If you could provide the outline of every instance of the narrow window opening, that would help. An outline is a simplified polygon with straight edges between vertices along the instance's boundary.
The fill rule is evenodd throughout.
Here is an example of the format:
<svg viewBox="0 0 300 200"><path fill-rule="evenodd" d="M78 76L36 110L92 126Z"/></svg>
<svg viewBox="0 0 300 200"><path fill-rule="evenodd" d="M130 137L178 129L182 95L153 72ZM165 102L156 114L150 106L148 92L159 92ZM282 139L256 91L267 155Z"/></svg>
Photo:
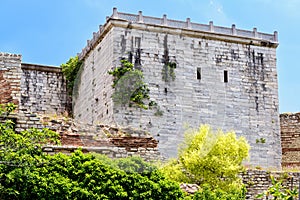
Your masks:
<svg viewBox="0 0 300 200"><path fill-rule="evenodd" d="M167 88L164 88L165 95L166 94L167 94L168 91Z"/></svg>
<svg viewBox="0 0 300 200"><path fill-rule="evenodd" d="M224 70L224 82L227 83L228 81L228 71L226 70Z"/></svg>
<svg viewBox="0 0 300 200"><path fill-rule="evenodd" d="M197 79L200 80L201 80L201 68L197 68Z"/></svg>
<svg viewBox="0 0 300 200"><path fill-rule="evenodd" d="M135 37L135 46L136 48L140 48L141 40L141 38L139 37Z"/></svg>

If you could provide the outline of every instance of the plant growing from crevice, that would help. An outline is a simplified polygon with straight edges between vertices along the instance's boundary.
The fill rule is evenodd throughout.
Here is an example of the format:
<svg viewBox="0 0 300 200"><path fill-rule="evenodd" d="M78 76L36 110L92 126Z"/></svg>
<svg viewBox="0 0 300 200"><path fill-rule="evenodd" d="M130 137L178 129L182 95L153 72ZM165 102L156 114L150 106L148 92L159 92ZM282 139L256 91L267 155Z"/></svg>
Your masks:
<svg viewBox="0 0 300 200"><path fill-rule="evenodd" d="M175 72L175 68L176 70L177 64L175 62L171 62L167 61L163 67L162 72L162 79L166 82L174 81L176 77Z"/></svg>
<svg viewBox="0 0 300 200"><path fill-rule="evenodd" d="M131 106L136 105L141 108L146 109L153 107L157 105L155 101L150 101L149 93L150 91L148 87L144 81L144 76L141 70L134 69L134 65L130 62L126 60L121 60L121 66L114 69L108 73L114 77L112 86L115 90L115 91L112 97L115 103L125 105Z"/></svg>
<svg viewBox="0 0 300 200"><path fill-rule="evenodd" d="M80 68L83 63L83 62L79 60L78 56L74 56L76 57L71 57L65 64L61 64L62 72L64 75L67 81L67 87L69 96L70 95L72 95L74 85L76 77L77 77L78 72Z"/></svg>
<svg viewBox="0 0 300 200"><path fill-rule="evenodd" d="M258 138L260 139L256 139L256 143L258 144L259 143L263 144L266 143L266 139L264 138Z"/></svg>
<svg viewBox="0 0 300 200"><path fill-rule="evenodd" d="M298 195L299 195L298 192L297 188L291 189L286 188L288 187L283 186L283 179L279 180L277 180L272 176L270 176L272 185L264 192L256 196L256 198L261 199L269 199L269 198L281 200L290 200L297 199Z"/></svg>

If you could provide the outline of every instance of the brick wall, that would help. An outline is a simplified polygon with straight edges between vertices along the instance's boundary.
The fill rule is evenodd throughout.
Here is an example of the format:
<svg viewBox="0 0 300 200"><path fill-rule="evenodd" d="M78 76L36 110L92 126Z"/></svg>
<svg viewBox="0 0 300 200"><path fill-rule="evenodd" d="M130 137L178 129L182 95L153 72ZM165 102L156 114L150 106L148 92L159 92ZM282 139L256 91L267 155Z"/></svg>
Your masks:
<svg viewBox="0 0 300 200"><path fill-rule="evenodd" d="M293 114L281 114L280 117L281 132L282 154L282 166L285 167L300 167L300 113L295 113Z"/></svg>
<svg viewBox="0 0 300 200"><path fill-rule="evenodd" d="M88 126L76 123L72 120L58 119L53 120L49 119L49 123L45 127L59 132L61 136L61 146L56 146L48 145L44 147L44 151L50 154L52 154L60 152L69 154L79 148L81 148L83 152L94 152L107 155L112 158L118 158L132 156L139 156L148 161L162 160L164 159L161 155L157 147L158 143L152 136L145 132L128 128L118 128L107 125ZM41 118L45 121L45 116Z"/></svg>

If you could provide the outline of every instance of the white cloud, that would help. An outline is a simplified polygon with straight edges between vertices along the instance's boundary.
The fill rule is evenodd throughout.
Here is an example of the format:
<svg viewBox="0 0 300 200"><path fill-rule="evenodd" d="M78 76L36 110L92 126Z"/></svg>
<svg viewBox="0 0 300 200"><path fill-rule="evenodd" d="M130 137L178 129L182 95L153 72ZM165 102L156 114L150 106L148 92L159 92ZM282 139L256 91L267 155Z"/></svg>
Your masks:
<svg viewBox="0 0 300 200"><path fill-rule="evenodd" d="M223 25L227 26L233 22L227 14L227 13L224 12L223 6L221 2L217 0L210 0L208 8L206 12L207 17L216 22L216 25Z"/></svg>
<svg viewBox="0 0 300 200"><path fill-rule="evenodd" d="M287 16L292 17L300 17L300 13L299 11L300 5L300 1L298 0L255 0L259 6L259 4L264 4L264 6L269 7L271 11L272 10L277 11L281 13L283 13Z"/></svg>

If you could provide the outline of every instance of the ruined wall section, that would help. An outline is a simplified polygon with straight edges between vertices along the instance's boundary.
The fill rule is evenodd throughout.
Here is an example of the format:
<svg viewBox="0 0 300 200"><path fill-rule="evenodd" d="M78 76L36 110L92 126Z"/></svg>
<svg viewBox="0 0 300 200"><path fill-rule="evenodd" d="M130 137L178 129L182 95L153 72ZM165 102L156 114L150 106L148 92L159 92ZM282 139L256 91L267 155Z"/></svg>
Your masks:
<svg viewBox="0 0 300 200"><path fill-rule="evenodd" d="M300 167L300 113L295 113L291 114L285 113L287 114L281 114L280 117L281 132L282 152L282 166L285 167Z"/></svg>
<svg viewBox="0 0 300 200"><path fill-rule="evenodd" d="M108 74L108 71L112 69L113 63L113 39L112 32L108 32L104 38L95 46L94 50L89 53L85 59L77 79L75 87L76 88L75 94L73 98L73 105L74 117L77 122L87 124L98 124L100 123L109 124L113 122L112 98L112 76Z"/></svg>
<svg viewBox="0 0 300 200"><path fill-rule="evenodd" d="M158 117L155 110L144 110L132 107L114 107L114 118L116 123L125 126L131 126L148 130L160 141L159 148L163 155L176 156L178 145L183 139L184 126L187 124L195 128L202 124L210 124L215 129L221 128L225 131L235 130L239 136L245 136L251 146L251 165L259 165L265 167L280 167L281 159L281 150L279 127L276 58L276 48L267 46L267 44L258 45L252 45L250 40L238 38L237 42L230 37L222 40L216 39L207 39L200 33L158 26L149 26L142 24L131 24L126 27L114 28L114 61L123 58L130 58L136 66L141 68L145 77L145 82L149 85L151 99L157 102L160 109L164 114ZM165 81L162 75L165 71L166 59L170 62L176 63L175 76L174 80Z"/></svg>
<svg viewBox="0 0 300 200"><path fill-rule="evenodd" d="M273 171L257 170L249 169L244 172L241 175L242 180L245 185L247 190L246 195L246 199L253 200L259 198L254 198L259 194L265 192L268 188L272 186L271 176L275 178L278 181L282 181L282 185L287 189L293 190L296 189L298 190L299 182L300 172L291 172L277 171ZM270 196L267 198L271 198Z"/></svg>
<svg viewBox="0 0 300 200"><path fill-rule="evenodd" d="M68 104L68 98L66 88L66 81L61 71L61 68L49 66L45 66L32 64L26 64L22 63L21 89L21 100L20 107L28 112L39 114L61 114L67 110Z"/></svg>
<svg viewBox="0 0 300 200"><path fill-rule="evenodd" d="M11 102L17 105L19 105L20 99L20 86L21 72L22 74L21 67L21 55L5 53L0 53L0 104L7 103Z"/></svg>

